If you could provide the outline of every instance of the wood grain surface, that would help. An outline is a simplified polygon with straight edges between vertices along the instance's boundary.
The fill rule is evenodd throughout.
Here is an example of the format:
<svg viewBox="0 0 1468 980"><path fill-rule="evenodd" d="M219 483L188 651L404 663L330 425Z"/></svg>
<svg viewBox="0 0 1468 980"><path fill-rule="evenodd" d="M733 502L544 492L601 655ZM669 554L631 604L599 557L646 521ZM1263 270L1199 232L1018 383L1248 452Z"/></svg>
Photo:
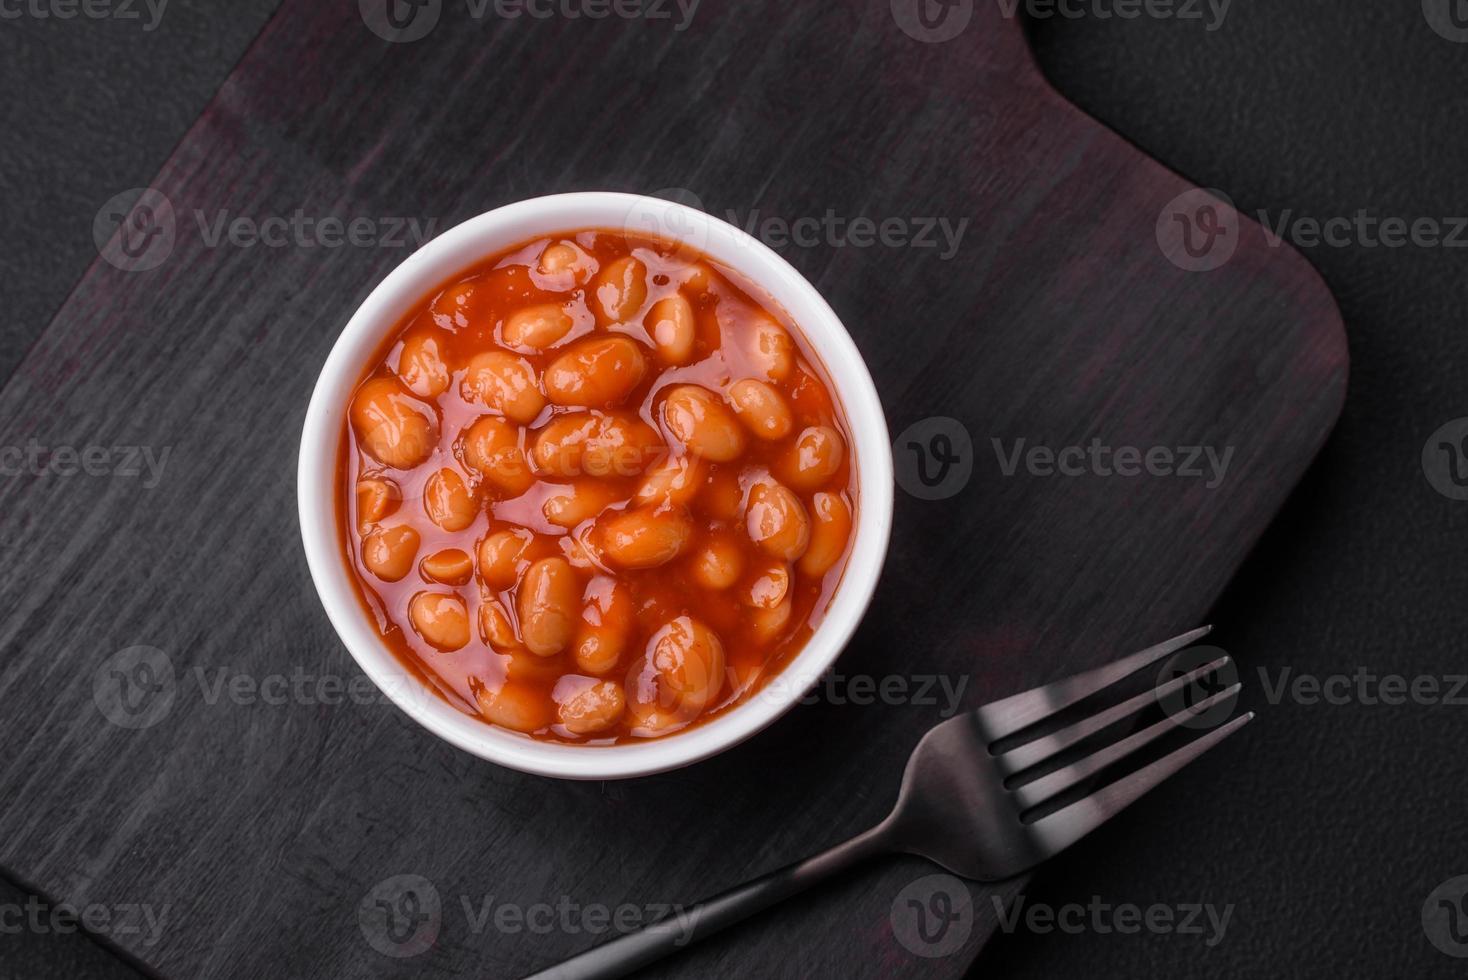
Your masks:
<svg viewBox="0 0 1468 980"><path fill-rule="evenodd" d="M355 4L288 0L153 183L174 212L174 240L154 269L98 259L0 396L0 447L147 447L157 466L130 477L117 462L94 473L22 472L0 479L3 728L11 749L0 763L0 864L60 900L151 907L162 926L109 937L165 977L521 975L594 943L598 908L627 916L698 898L846 838L886 813L910 747L946 713L943 697L856 704L854 678L897 679L911 692L939 677L970 707L1162 638L1200 622L1331 429L1345 390L1347 353L1334 302L1305 263L1242 220L1231 260L1212 272L1189 272L1168 260L1155 231L1171 200L1190 187L1060 100L1035 72L1018 25L982 2L958 39L928 44L901 30L888 2L707 4L683 31L672 20L473 17L455 2L423 40L390 44L365 27ZM781 248L841 314L871 366L894 435L938 416L957 420L971 438L971 476L953 496L933 501L900 492L884 583L832 687L738 750L669 776L610 784L568 784L502 770L441 744L369 690L319 609L298 543L293 479L298 432L319 366L351 311L408 247L323 244L319 229L280 246L214 237L220 219L368 219L378 236L408 217L442 228L500 204L544 193L593 188L686 194L741 224L812 217L967 221L957 249L822 239ZM658 967L656 976L960 976L996 925L992 890L968 885L971 913L926 947L901 922L902 897L950 886L917 859L875 865ZM992 439L1006 445L1208 446L1233 452L1226 478L1004 475ZM421 953L395 958L374 907L398 882L416 885ZM119 712L140 657L155 667L156 693ZM1165 820L1166 789L1126 819ZM900 440L898 467L910 476L917 459Z"/></svg>

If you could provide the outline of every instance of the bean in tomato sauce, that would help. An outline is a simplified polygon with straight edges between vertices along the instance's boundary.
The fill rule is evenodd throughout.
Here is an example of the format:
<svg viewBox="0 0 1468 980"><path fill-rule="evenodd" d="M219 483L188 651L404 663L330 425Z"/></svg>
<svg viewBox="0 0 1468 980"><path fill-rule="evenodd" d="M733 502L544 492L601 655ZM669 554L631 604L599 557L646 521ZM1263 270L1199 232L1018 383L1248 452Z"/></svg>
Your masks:
<svg viewBox="0 0 1468 980"><path fill-rule="evenodd" d="M789 664L818 626L839 583L858 505L847 423L818 360L787 316L732 273L679 245L599 229L537 239L490 258L425 297L394 328L353 393L338 472L340 537L364 605L392 651L441 697L489 723L547 741L605 745L665 736L733 709Z"/></svg>

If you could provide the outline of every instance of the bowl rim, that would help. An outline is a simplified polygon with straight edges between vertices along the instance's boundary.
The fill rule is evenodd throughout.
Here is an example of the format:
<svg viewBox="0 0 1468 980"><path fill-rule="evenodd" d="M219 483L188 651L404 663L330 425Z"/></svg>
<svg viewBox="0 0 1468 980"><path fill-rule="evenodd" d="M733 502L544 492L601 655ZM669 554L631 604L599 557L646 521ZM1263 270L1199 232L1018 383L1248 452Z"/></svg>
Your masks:
<svg viewBox="0 0 1468 980"><path fill-rule="evenodd" d="M298 516L307 563L315 589L341 642L373 683L413 720L440 738L487 761L524 772L567 779L598 780L653 775L699 762L743 742L781 717L827 673L846 646L870 604L884 564L891 533L894 487L890 438L880 400L865 363L841 320L812 284L772 249L737 227L698 209L660 198L618 192L586 191L530 198L484 212L441 233L394 267L368 294L338 335L314 386L303 425L297 468ZM616 229L677 240L738 273L784 308L824 366L852 437L859 498L853 543L842 578L824 618L800 652L757 693L715 718L663 738L615 746L583 746L544 742L499 728L464 713L431 690L383 643L362 607L340 549L335 507L335 473L348 400L368 359L409 308L434 288L492 254L541 236L593 229Z"/></svg>

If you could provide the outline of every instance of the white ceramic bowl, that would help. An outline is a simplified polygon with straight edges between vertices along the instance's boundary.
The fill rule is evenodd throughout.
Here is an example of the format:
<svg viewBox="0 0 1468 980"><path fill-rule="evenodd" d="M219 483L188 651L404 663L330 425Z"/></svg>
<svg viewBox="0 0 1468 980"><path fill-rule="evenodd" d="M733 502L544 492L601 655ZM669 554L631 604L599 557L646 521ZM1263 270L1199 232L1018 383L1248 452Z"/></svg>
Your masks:
<svg viewBox="0 0 1468 980"><path fill-rule="evenodd" d="M484 759L522 771L569 779L606 779L639 776L670 770L710 757L757 733L791 707L834 663L868 606L884 561L892 520L893 480L891 450L882 408L867 368L841 321L808 281L776 253L742 231L703 212L665 200L618 193L589 192L543 197L512 204L476 217L445 232L405 260L376 287L346 325L325 363L307 410L299 457L298 500L304 548L313 580L333 626L364 672L408 714L437 736ZM379 343L414 303L488 256L540 236L585 229L614 229L683 241L747 279L787 311L827 369L851 432L859 496L854 542L845 572L824 619L799 655L756 696L711 721L660 739L618 746L580 746L540 742L490 725L455 708L422 685L382 641L358 598L338 541L334 476L350 396Z"/></svg>

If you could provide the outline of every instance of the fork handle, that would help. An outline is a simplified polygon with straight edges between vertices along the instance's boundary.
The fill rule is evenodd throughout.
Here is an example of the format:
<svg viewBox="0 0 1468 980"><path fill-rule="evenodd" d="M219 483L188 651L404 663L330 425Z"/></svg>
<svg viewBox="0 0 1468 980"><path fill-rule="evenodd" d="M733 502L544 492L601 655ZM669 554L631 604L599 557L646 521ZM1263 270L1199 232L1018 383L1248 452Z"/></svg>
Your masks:
<svg viewBox="0 0 1468 980"><path fill-rule="evenodd" d="M529 977L525 980L609 980L623 976L747 918L861 862L887 850L888 821L816 856L787 866L729 890L692 907L670 915L642 929L621 936Z"/></svg>

